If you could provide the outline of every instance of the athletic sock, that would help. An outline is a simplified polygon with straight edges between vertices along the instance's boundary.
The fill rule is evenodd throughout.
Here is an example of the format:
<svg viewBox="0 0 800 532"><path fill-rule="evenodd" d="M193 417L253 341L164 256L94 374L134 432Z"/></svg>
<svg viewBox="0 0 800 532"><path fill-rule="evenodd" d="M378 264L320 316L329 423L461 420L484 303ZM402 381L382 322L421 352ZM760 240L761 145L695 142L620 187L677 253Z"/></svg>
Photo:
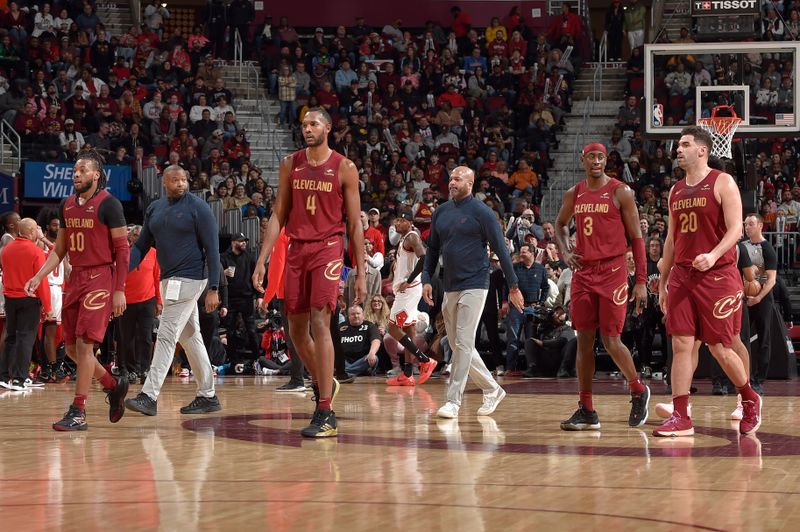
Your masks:
<svg viewBox="0 0 800 532"><path fill-rule="evenodd" d="M643 383L641 382L640 378L636 378L635 380L629 382L631 393L641 393L645 391L645 387Z"/></svg>
<svg viewBox="0 0 800 532"><path fill-rule="evenodd" d="M319 402L319 408L320 410L329 411L331 410L331 400L333 400L329 397L327 398L321 398Z"/></svg>
<svg viewBox="0 0 800 532"><path fill-rule="evenodd" d="M586 410L590 411L594 411L592 400L592 392L588 392L580 391L579 394L579 402Z"/></svg>
<svg viewBox="0 0 800 532"><path fill-rule="evenodd" d="M82 413L85 409L85 404L87 400L87 396L85 395L75 395L73 402L73 405L79 408Z"/></svg>
<svg viewBox="0 0 800 532"><path fill-rule="evenodd" d="M742 400L753 401L757 399L758 395L752 388L750 384L746 383L743 387L737 388L737 392L742 395Z"/></svg>
<svg viewBox="0 0 800 532"><path fill-rule="evenodd" d="M429 361L429 357L420 351L418 347L414 343L412 339L405 333L400 340L401 345L415 356L419 361L424 363Z"/></svg>
<svg viewBox="0 0 800 532"><path fill-rule="evenodd" d="M674 412L680 415L680 417L685 419L689 419L688 410L689 399L689 395L683 395L679 396L673 397Z"/></svg>
<svg viewBox="0 0 800 532"><path fill-rule="evenodd" d="M110 390L115 388L117 384L117 380L107 371L100 380L100 383L105 390Z"/></svg>
<svg viewBox="0 0 800 532"><path fill-rule="evenodd" d="M401 365L403 373L405 377L409 378L412 376L413 372L413 367L411 363L403 362Z"/></svg>

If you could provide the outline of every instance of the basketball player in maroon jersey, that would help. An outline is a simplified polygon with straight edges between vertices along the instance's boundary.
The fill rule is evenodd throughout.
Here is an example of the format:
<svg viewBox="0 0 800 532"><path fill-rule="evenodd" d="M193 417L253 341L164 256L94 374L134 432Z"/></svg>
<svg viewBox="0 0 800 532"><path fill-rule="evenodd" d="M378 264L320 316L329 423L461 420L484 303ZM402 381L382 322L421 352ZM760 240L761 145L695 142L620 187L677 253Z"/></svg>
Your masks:
<svg viewBox="0 0 800 532"><path fill-rule="evenodd" d="M127 230L121 203L104 189L106 181L100 156L90 151L81 154L75 164L73 178L75 193L64 200L60 208L61 221L53 251L39 271L26 284L26 292L31 296L40 284L60 263L68 253L72 269L62 306L62 331L67 355L78 363L74 401L62 419L52 425L56 431L87 430L85 406L93 376L100 382L107 394L110 407L109 418L112 423L118 422L124 414L124 401L129 382L123 377L115 378L94 358L95 344L103 341L111 315L118 316L124 312L126 305L124 291L129 261L129 248L127 244Z"/></svg>
<svg viewBox="0 0 800 532"><path fill-rule="evenodd" d="M741 395L743 410L739 431L745 435L754 433L760 427L762 399L750 387L745 366L733 348L733 339L739 332L743 294L742 277L736 267L736 245L742 234L742 205L738 187L731 175L709 167L708 159L712 144L711 135L698 127L691 126L683 129L677 150L678 165L686 172L686 177L674 185L669 196L669 225L661 266L659 301L666 318L667 333L672 337L673 358L671 372L674 410L672 416L653 431L655 436L689 436L695 433L688 411L689 392L697 358L692 356L700 341L704 342Z"/></svg>
<svg viewBox="0 0 800 532"><path fill-rule="evenodd" d="M604 346L629 383L632 404L628 422L633 428L643 425L648 418L649 388L642 383L636 370L630 352L620 339L624 323L628 301L628 276L625 255L628 245L626 233L631 242L635 265L636 279L633 291L636 313L640 315L646 303L646 253L633 192L627 185L604 174L608 150L601 143L590 143L583 148L581 158L587 177L565 193L562 206L556 221L556 241L563 257L573 271L570 308L573 325L577 332L578 342L576 367L579 383L579 407L570 418L561 422L562 430L600 430L600 422L592 401L592 383L595 370L594 343L598 327ZM576 229L576 245L573 250L569 245L569 223L574 216Z"/></svg>
<svg viewBox="0 0 800 532"><path fill-rule="evenodd" d="M331 313L337 304L338 288L343 264L345 219L349 238L353 245L356 264L364 264L364 233L360 218L360 204L358 174L354 163L328 147L328 138L331 128L331 118L324 109L315 108L308 111L303 119L302 130L308 147L283 159L280 166L278 195L273 215L270 219L252 278L255 287L261 289L266 263L282 227L290 240L285 269L285 303L291 338L299 355L311 374L318 403L310 425L300 432L305 437L330 437L338 434L335 414L331 408L331 402L338 389L338 384L333 377L334 350L330 330ZM366 301L366 277L359 272L356 281L355 303Z"/></svg>

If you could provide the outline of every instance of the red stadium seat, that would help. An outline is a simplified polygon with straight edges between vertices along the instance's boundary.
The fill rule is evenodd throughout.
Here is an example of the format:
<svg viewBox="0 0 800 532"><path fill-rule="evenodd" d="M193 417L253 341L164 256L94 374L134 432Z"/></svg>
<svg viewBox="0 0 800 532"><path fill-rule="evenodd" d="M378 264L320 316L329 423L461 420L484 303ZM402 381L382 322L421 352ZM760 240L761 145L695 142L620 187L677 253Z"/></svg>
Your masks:
<svg viewBox="0 0 800 532"><path fill-rule="evenodd" d="M644 81L643 77L635 77L630 80L630 93L639 97L644 97Z"/></svg>

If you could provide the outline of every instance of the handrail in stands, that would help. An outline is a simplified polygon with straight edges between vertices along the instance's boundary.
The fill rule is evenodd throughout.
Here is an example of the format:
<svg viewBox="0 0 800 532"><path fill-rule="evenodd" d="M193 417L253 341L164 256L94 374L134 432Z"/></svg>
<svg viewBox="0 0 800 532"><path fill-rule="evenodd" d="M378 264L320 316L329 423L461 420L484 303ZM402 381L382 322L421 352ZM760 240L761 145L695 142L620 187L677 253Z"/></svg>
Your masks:
<svg viewBox="0 0 800 532"><path fill-rule="evenodd" d="M21 166L22 155L21 146L21 137L14 127L4 119L0 123L0 144L8 142L12 152L10 155L11 161L15 172L18 172ZM0 145L0 165L5 165L5 151L4 146ZM16 156L12 155L16 152Z"/></svg>

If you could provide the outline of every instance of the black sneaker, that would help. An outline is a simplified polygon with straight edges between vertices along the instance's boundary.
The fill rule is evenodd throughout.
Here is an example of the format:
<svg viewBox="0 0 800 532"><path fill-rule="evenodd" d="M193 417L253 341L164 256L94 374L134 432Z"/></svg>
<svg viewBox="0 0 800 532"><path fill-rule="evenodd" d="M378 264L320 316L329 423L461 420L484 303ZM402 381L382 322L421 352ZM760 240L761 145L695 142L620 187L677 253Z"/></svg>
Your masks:
<svg viewBox="0 0 800 532"><path fill-rule="evenodd" d="M54 378L53 379L54 370L52 364L43 364L41 368L36 380L38 382L44 383L48 383L53 382Z"/></svg>
<svg viewBox="0 0 800 532"><path fill-rule="evenodd" d="M70 374L63 361L56 365L53 375L54 382L59 383L63 383L70 380Z"/></svg>
<svg viewBox="0 0 800 532"><path fill-rule="evenodd" d="M138 380L138 376L136 372L128 372L127 377L128 383L131 384L136 384L137 380Z"/></svg>
<svg viewBox="0 0 800 532"><path fill-rule="evenodd" d="M141 413L148 416L155 416L157 413L157 402L152 399L146 394L144 392L140 392L135 398L126 400L124 405L129 409Z"/></svg>
<svg viewBox="0 0 800 532"><path fill-rule="evenodd" d="M340 384L349 384L355 382L356 378L356 376L354 375L346 374L343 376L337 376L336 379Z"/></svg>
<svg viewBox="0 0 800 532"><path fill-rule="evenodd" d="M638 427L644 425L648 418L648 407L650 395L650 390L648 386L645 386L645 391L638 393L632 393L630 403L632 404L629 419L629 426L634 427Z"/></svg>
<svg viewBox="0 0 800 532"><path fill-rule="evenodd" d="M712 395L717 396L723 396L727 395L727 389L723 387L722 383L719 381L714 381L712 385Z"/></svg>
<svg viewBox="0 0 800 532"><path fill-rule="evenodd" d="M180 413L185 414L199 414L215 412L221 410L221 405L216 396L210 398L199 396L197 396L190 404L180 409Z"/></svg>
<svg viewBox="0 0 800 532"><path fill-rule="evenodd" d="M105 390L107 394L106 400L109 405L109 418L110 422L115 423L119 421L123 416L125 411L125 400L129 387L129 383L125 376L116 377L116 385L113 389Z"/></svg>
<svg viewBox="0 0 800 532"><path fill-rule="evenodd" d="M301 435L305 437L314 438L320 438L337 436L338 432L336 418L334 412L329 410L325 411L317 409L316 410L309 426L301 430Z"/></svg>
<svg viewBox="0 0 800 532"><path fill-rule="evenodd" d="M279 393L300 392L305 392L305 385L301 382L299 383L297 382L290 381L276 388L275 392Z"/></svg>
<svg viewBox="0 0 800 532"><path fill-rule="evenodd" d="M561 421L560 426L562 430L569 431L600 430L601 426L596 411L589 411L584 408L583 405L579 405L579 407L569 419Z"/></svg>
<svg viewBox="0 0 800 532"><path fill-rule="evenodd" d="M57 431L84 431L88 429L88 425L86 419L85 411L81 411L76 405L70 405L69 409L62 419L52 425L52 428Z"/></svg>

